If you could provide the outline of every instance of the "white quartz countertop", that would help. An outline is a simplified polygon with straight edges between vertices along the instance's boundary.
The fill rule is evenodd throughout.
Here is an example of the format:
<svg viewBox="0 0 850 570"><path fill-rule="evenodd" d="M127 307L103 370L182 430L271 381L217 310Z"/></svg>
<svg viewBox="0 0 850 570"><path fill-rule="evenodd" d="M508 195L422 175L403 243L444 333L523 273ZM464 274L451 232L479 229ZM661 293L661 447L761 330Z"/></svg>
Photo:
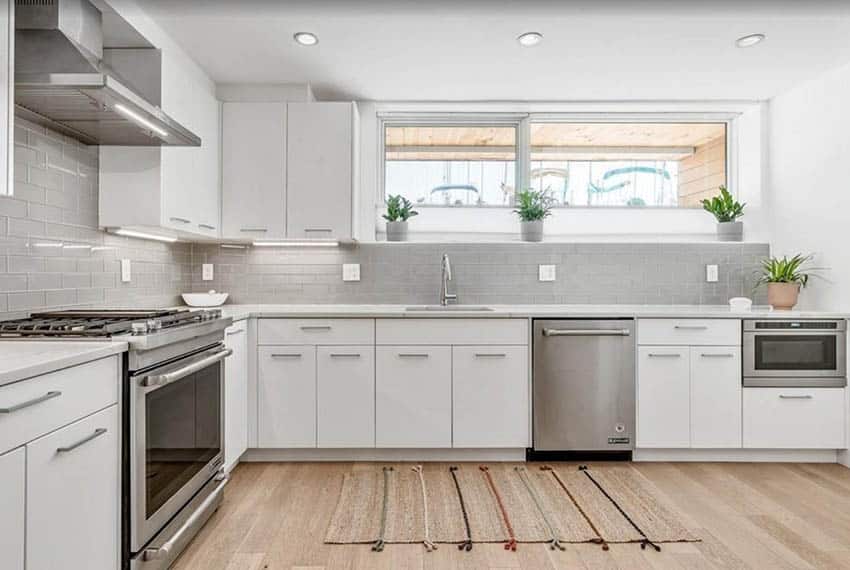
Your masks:
<svg viewBox="0 0 850 570"><path fill-rule="evenodd" d="M128 349L127 343L104 340L95 341L35 340L1 339L0 344L0 386L95 360L124 352Z"/></svg>
<svg viewBox="0 0 850 570"><path fill-rule="evenodd" d="M655 318L733 318L784 319L850 318L850 313L822 311L775 311L767 307L755 307L750 311L733 311L727 306L677 305L488 305L490 311L454 309L450 310L412 311L407 309L413 305L338 305L332 304L310 305L287 305L267 304L245 305L232 304L220 307L225 317L231 317L236 321L254 317L326 318L335 317L390 318L581 318L608 317Z"/></svg>

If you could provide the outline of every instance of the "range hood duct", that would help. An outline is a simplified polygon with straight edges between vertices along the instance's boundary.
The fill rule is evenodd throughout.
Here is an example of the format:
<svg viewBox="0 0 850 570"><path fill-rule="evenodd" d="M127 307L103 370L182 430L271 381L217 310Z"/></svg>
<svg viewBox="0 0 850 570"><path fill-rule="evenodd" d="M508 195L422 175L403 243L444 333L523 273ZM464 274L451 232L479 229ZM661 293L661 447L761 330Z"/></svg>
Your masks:
<svg viewBox="0 0 850 570"><path fill-rule="evenodd" d="M202 143L199 137L172 119L159 108L158 103L149 102L103 62L102 13L87 0L15 0L15 95L16 113L24 118L91 145L144 146L198 146Z"/></svg>

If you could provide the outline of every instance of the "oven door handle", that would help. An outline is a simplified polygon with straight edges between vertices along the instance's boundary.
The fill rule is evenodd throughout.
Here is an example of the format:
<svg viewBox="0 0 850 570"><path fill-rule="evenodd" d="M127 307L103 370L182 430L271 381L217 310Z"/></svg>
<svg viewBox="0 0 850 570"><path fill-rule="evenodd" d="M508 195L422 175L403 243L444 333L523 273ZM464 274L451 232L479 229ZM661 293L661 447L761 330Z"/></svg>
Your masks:
<svg viewBox="0 0 850 570"><path fill-rule="evenodd" d="M171 372L160 374L149 375L142 379L141 385L145 387L162 386L172 383L224 359L232 354L233 350L228 348L217 352Z"/></svg>

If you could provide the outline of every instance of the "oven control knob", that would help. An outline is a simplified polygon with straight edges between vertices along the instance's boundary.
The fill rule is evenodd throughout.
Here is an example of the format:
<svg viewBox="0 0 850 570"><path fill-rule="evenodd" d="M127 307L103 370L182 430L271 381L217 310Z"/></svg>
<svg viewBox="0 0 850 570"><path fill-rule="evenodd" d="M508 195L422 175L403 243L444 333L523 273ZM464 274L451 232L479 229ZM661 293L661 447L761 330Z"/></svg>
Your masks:
<svg viewBox="0 0 850 570"><path fill-rule="evenodd" d="M161 319L151 319L147 321L147 327L148 331L153 332L158 331L162 329L162 323Z"/></svg>
<svg viewBox="0 0 850 570"><path fill-rule="evenodd" d="M143 322L134 322L131 326L131 331L133 335L142 335L148 333L148 327L147 323Z"/></svg>

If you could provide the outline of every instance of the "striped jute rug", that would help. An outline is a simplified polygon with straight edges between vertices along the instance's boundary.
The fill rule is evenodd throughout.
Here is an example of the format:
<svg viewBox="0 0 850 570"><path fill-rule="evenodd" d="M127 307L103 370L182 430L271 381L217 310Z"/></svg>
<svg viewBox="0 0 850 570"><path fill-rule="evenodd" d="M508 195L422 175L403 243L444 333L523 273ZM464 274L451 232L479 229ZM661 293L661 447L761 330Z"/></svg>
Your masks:
<svg viewBox="0 0 850 570"><path fill-rule="evenodd" d="M494 464L484 466L465 464L452 469L443 464L425 465L419 473L414 465L404 464L344 475L339 499L324 541L330 544L374 543L379 551L385 543L451 543L502 542L509 548L516 543L549 542L554 549L561 543L617 543L639 542L654 548L657 543L696 541L700 540L685 528L676 516L659 501L647 480L635 470L628 467L614 467L595 470L578 470L575 466L552 469L535 464L522 465Z"/></svg>

